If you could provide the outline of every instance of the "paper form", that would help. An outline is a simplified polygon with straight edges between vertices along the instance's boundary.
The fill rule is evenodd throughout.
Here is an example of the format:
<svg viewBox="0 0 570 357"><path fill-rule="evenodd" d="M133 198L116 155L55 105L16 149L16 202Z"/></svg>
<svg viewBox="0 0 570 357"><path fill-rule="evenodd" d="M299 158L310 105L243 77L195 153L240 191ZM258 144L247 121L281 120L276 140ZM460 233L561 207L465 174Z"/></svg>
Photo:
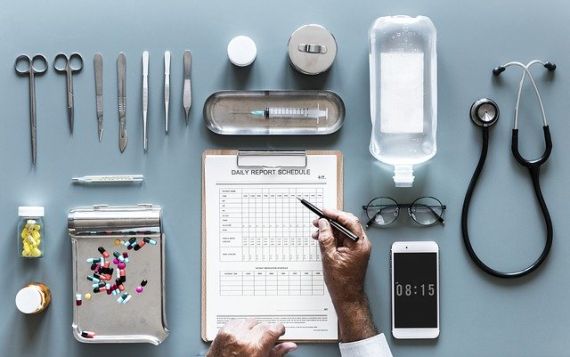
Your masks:
<svg viewBox="0 0 570 357"><path fill-rule="evenodd" d="M237 168L236 155L210 155L205 158L206 242L206 332L208 341L214 339L218 329L231 319L252 317L259 321L282 322L287 329L283 339L300 340L338 340L337 318L323 279L320 250L317 242L310 237L315 229L311 223L316 216L299 202L296 197L302 197L320 207L337 207L337 157L333 155L308 155L306 168Z"/></svg>

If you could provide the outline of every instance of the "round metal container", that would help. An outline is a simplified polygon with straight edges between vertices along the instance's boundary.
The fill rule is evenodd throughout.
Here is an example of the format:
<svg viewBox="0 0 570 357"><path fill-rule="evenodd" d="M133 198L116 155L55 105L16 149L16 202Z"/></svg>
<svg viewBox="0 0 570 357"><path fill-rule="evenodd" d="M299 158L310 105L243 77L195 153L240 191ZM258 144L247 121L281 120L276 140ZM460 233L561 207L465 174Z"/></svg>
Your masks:
<svg viewBox="0 0 570 357"><path fill-rule="evenodd" d="M337 44L334 37L325 27L315 24L311 24L302 26L293 32L289 40L288 47L288 51L290 62L296 70L304 74L315 75L327 71L331 66L336 58L337 48Z"/></svg>

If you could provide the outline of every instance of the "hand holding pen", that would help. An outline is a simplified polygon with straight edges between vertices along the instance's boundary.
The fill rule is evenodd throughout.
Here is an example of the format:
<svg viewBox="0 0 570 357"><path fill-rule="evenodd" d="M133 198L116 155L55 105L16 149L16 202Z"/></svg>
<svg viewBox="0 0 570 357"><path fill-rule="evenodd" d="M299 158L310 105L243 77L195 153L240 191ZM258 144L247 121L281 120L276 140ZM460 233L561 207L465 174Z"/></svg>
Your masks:
<svg viewBox="0 0 570 357"><path fill-rule="evenodd" d="M364 282L371 250L371 244L357 218L352 214L336 210L322 209L323 218L314 219L313 225L319 229L313 233L313 239L318 240L321 251L324 279L339 319L341 342L352 342L372 337L378 333L371 316L367 298L364 289ZM357 240L349 239L346 234L334 228L330 222L336 222L360 239Z"/></svg>

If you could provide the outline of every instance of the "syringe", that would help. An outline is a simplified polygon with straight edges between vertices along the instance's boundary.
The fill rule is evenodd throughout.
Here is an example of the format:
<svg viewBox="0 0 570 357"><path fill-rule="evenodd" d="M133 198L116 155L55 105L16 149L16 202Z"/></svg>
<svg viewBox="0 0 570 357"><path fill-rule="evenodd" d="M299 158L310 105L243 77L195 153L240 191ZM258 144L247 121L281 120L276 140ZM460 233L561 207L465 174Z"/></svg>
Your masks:
<svg viewBox="0 0 570 357"><path fill-rule="evenodd" d="M328 108L322 109L318 106L313 108L303 107L267 107L261 110L255 110L245 113L233 113L236 114L245 114L260 118L269 119L302 119L317 120L317 124L320 119L328 120Z"/></svg>

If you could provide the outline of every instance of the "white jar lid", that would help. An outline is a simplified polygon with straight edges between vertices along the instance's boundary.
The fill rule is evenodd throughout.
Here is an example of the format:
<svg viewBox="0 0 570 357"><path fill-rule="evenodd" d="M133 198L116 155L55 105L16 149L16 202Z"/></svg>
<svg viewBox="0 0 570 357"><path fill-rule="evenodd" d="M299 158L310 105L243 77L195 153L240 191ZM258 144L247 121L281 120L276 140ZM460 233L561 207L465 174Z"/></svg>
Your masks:
<svg viewBox="0 0 570 357"><path fill-rule="evenodd" d="M45 212L44 207L40 206L22 206L18 207L18 215L21 217L43 217Z"/></svg>
<svg viewBox="0 0 570 357"><path fill-rule="evenodd" d="M240 36L234 37L229 43L227 47L227 53L230 61L235 65L241 67L249 66L251 64L255 61L257 54L257 48L255 43L250 37L241 35Z"/></svg>
<svg viewBox="0 0 570 357"><path fill-rule="evenodd" d="M32 286L28 286L21 289L17 294L15 300L16 305L19 311L25 314L32 314L38 312L42 307L42 296L40 290Z"/></svg>

